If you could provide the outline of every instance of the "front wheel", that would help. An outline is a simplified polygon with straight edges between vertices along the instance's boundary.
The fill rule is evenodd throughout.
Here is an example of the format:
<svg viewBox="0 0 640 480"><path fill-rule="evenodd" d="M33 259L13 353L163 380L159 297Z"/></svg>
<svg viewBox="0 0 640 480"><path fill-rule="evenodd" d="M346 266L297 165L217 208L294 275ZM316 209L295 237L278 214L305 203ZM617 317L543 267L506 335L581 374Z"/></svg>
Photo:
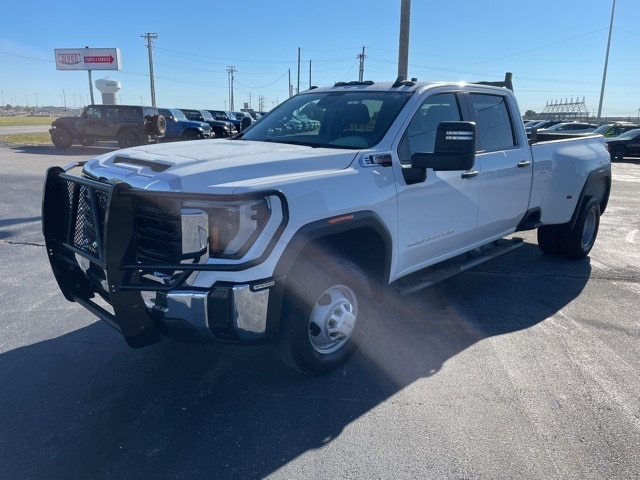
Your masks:
<svg viewBox="0 0 640 480"><path fill-rule="evenodd" d="M562 251L567 258L580 259L584 258L588 255L594 244L598 233L600 218L600 206L598 200L592 197L586 199L579 213L573 228L568 228L562 234L560 238Z"/></svg>
<svg viewBox="0 0 640 480"><path fill-rule="evenodd" d="M304 374L317 374L329 371L344 363L356 349L365 331L370 309L372 293L371 285L366 275L358 265L349 260L341 258L308 261L297 267L287 279L287 290L285 297L282 326L278 342L280 356L287 365Z"/></svg>
<svg viewBox="0 0 640 480"><path fill-rule="evenodd" d="M615 145L611 147L610 154L612 160L623 160L625 155L626 155L626 148L622 145Z"/></svg>

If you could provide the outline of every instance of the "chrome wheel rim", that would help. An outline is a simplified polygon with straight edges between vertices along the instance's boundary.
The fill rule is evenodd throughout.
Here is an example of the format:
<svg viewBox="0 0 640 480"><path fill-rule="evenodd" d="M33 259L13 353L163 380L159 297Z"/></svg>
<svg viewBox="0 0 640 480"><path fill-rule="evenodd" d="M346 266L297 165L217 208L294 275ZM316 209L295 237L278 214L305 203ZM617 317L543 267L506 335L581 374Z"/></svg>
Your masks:
<svg viewBox="0 0 640 480"><path fill-rule="evenodd" d="M352 336L356 326L358 308L356 294L352 289L344 285L337 285L328 289L318 298L309 318L309 340L314 350L321 354L329 354L335 352L344 346Z"/></svg>

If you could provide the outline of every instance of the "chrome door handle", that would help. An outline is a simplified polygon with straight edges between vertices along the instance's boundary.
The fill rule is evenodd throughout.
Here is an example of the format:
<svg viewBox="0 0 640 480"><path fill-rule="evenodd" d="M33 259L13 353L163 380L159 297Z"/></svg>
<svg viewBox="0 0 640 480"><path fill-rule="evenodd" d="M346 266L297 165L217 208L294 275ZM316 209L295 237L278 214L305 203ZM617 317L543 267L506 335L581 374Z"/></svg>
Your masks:
<svg viewBox="0 0 640 480"><path fill-rule="evenodd" d="M527 160L528 161L521 161L517 164L518 168L524 168L530 165L531 162Z"/></svg>
<svg viewBox="0 0 640 480"><path fill-rule="evenodd" d="M477 171L468 171L461 174L461 178L464 179L472 178L477 176L479 172Z"/></svg>

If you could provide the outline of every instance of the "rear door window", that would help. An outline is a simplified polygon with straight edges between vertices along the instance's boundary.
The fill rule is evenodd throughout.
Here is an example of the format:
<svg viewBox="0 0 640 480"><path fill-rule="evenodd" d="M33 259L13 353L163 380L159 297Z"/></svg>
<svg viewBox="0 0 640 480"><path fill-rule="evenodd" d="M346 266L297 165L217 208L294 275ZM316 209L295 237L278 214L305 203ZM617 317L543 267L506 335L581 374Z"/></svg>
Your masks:
<svg viewBox="0 0 640 480"><path fill-rule="evenodd" d="M476 118L477 128L477 145L478 151L493 151L510 149L517 146L516 136L513 128L513 124L505 96L501 95L490 94L472 93L469 97Z"/></svg>

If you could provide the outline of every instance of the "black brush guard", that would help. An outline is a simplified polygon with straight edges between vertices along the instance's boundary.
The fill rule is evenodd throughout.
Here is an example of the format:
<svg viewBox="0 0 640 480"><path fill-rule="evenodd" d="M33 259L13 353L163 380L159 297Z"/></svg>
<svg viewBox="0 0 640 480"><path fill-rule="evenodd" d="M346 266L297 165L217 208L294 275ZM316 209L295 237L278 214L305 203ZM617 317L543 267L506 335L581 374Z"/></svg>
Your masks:
<svg viewBox="0 0 640 480"><path fill-rule="evenodd" d="M55 278L63 294L68 300L77 302L121 333L131 347L138 348L158 342L160 338L159 332L142 298L141 289L128 289L121 286L137 283L134 277L138 270L122 268L124 264L135 264L135 244L134 196L122 194L132 188L124 182L112 185L70 175L59 167L52 167L47 172L42 204L42 224L47 252ZM96 293L102 296L113 307L113 314L94 301ZM86 259L93 264L86 273L79 265L76 255ZM97 276L92 276L92 268Z"/></svg>

